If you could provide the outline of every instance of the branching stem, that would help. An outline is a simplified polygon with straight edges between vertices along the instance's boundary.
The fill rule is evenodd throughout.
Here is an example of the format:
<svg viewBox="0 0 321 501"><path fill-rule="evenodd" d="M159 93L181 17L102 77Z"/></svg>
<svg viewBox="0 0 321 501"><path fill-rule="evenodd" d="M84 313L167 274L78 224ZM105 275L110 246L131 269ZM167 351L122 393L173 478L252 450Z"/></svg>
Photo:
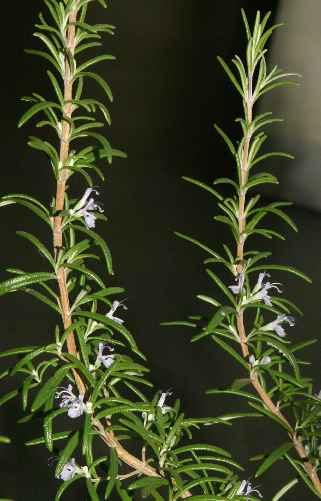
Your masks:
<svg viewBox="0 0 321 501"><path fill-rule="evenodd" d="M61 130L60 145L60 161L56 192L55 209L58 214L54 217L53 224L53 242L56 255L63 246L62 224L63 222L59 212L64 210L66 187L66 182L69 176L69 172L67 166L69 157L71 130L70 120L72 119L73 107L72 103L73 97L73 76L69 64L68 59L65 55L64 88L64 107ZM161 476L155 468L151 466L144 460L140 460L125 449L115 436L113 432L105 428L99 420L93 418L93 424L104 442L109 447L115 450L119 459L129 466L134 469L135 473L151 477L159 477ZM69 328L72 324L67 281L67 274L68 270L64 267L60 267L57 273L57 278L62 319L65 330ZM75 43L77 12L77 4L74 10L70 12L67 34L67 49L73 57L75 50ZM78 353L74 333L70 331L67 337L67 347L68 353L78 357ZM73 370L74 377L79 393L83 395L86 391L86 387L81 377L76 370ZM190 497L191 495L188 491L180 495L184 499Z"/></svg>
<svg viewBox="0 0 321 501"><path fill-rule="evenodd" d="M253 83L253 75L249 74L248 92L244 103L247 125L248 125L246 135L244 139L240 169L240 185L238 210L239 240L237 244L237 271L239 274L244 272L244 246L246 238L245 232L246 230L246 215L245 211L246 201L246 184L248 179L250 166L249 159L249 153L251 138L252 137L251 126L253 119L253 97L252 93ZM303 466L313 485L316 491L321 495L321 483L315 468L308 459L302 442L287 419L274 403L262 385L256 371L252 370L250 378L252 385L261 399L267 409L284 423L289 431L289 436L298 455L303 462ZM240 310L237 314L237 327L240 340L241 349L243 357L247 359L250 355L245 328L243 310Z"/></svg>

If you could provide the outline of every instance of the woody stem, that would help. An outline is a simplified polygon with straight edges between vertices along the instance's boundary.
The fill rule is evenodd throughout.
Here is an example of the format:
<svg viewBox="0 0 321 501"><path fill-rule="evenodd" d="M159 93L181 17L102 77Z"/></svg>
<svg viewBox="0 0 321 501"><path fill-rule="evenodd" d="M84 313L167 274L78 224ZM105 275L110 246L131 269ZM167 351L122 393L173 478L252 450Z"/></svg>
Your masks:
<svg viewBox="0 0 321 501"><path fill-rule="evenodd" d="M238 205L238 214L239 236L237 244L237 251L236 266L238 274L244 273L244 248L246 237L245 230L246 232L246 184L248 179L250 166L249 155L252 133L251 125L253 121L253 75L249 74L248 92L245 101L247 131L244 140L240 165L240 187ZM251 383L264 405L272 414L278 418L285 424L294 447L300 459L303 460L303 466L313 485L317 492L321 495L321 483L315 468L308 459L302 442L287 419L274 403L262 385L256 371L252 369L250 377ZM246 360L250 354L248 345L244 320L244 313L241 308L237 313L236 319L242 354Z"/></svg>
<svg viewBox="0 0 321 501"><path fill-rule="evenodd" d="M64 82L64 103L60 142L59 169L56 190L55 208L56 214L53 220L53 242L56 256L63 245L63 219L59 212L63 211L65 203L66 183L69 176L68 163L70 147L71 131L71 122L73 111L73 76L67 57L65 57ZM113 432L105 429L99 420L93 418L92 422L97 431L107 446L115 450L119 459L139 473L151 477L161 477L156 469L133 455L125 449L115 436ZM57 272L57 278L62 319L65 331L72 325L67 279L67 269L62 266ZM74 56L76 45L76 26L78 6L76 4L75 7L70 13L66 40L67 48L71 56ZM78 357L78 352L74 334L71 330L66 339L68 353ZM86 391L86 387L81 377L76 370L73 370L74 379L80 395L84 395ZM187 491L180 497L185 498L190 497L191 494Z"/></svg>

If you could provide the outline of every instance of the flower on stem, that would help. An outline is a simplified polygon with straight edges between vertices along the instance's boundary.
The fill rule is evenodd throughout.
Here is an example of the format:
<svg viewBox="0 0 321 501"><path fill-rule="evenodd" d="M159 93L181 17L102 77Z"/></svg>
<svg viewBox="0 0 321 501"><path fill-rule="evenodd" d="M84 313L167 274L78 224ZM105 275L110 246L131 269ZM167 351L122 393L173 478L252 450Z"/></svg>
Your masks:
<svg viewBox="0 0 321 501"><path fill-rule="evenodd" d="M164 415L169 412L173 411L172 407L165 405L166 398L171 395L173 394L173 392L169 390L166 391L161 393L161 395L157 403L157 407L160 409L162 414ZM147 422L151 422L155 420L155 415L154 413L142 412L142 417L144 421L144 426L146 426Z"/></svg>
<svg viewBox="0 0 321 501"><path fill-rule="evenodd" d="M115 360L115 355L113 354L114 350L114 348L110 346L103 343L99 343L99 349L96 360L95 365L95 367L99 367L101 364L106 368L110 368L113 364Z"/></svg>
<svg viewBox="0 0 321 501"><path fill-rule="evenodd" d="M243 272L241 272L241 273L237 275L235 279L236 285L231 285L227 287L234 293L232 294L238 295L242 293L244 284L245 276Z"/></svg>
<svg viewBox="0 0 321 501"><path fill-rule="evenodd" d="M114 300L110 309L106 315L106 317L110 319L119 324L123 324L124 322L124 320L114 316L114 314L119 307L121 307L125 310L129 309L121 302L116 300L115 302Z"/></svg>
<svg viewBox="0 0 321 501"><path fill-rule="evenodd" d="M75 458L71 458L69 462L64 465L62 470L60 474L56 477L64 481L68 481L72 479L78 472L79 467L78 467L76 463Z"/></svg>
<svg viewBox="0 0 321 501"><path fill-rule="evenodd" d="M78 466L75 460L75 458L71 458L63 467L61 473L56 477L64 481L68 481L72 479L76 475L81 475L87 477L85 478L90 478L90 475L87 466L81 467Z"/></svg>
<svg viewBox="0 0 321 501"><path fill-rule="evenodd" d="M271 358L268 356L264 356L260 359L256 360L253 354L249 358L249 364L253 367L260 365L267 365L271 363Z"/></svg>
<svg viewBox="0 0 321 501"><path fill-rule="evenodd" d="M295 321L293 316L291 316L284 314L280 314L282 315L278 315L276 319L272 322L266 325L261 328L262 331L273 331L280 337L285 337L286 333L284 329L281 324L285 322L289 324L290 326L291 327L295 325Z"/></svg>
<svg viewBox="0 0 321 501"><path fill-rule="evenodd" d="M246 302L260 301L262 300L267 306L272 306L271 299L268 292L271 289L276 289L278 293L282 293L278 286L281 283L272 283L268 281L263 283L265 278L270 276L268 273L264 272L260 273L256 284L249 298L247 298Z"/></svg>
<svg viewBox="0 0 321 501"><path fill-rule="evenodd" d="M68 409L67 413L70 418L77 418L81 416L84 412L88 414L92 413L92 406L91 402L84 403L84 395L81 394L77 397L73 392L71 383L67 388L63 387L61 391L56 392L55 398L61 400L59 404L60 408L66 408Z"/></svg>
<svg viewBox="0 0 321 501"><path fill-rule="evenodd" d="M95 212L103 212L101 205L95 202L95 199L90 195L99 195L99 192L95 189L91 188L87 188L84 194L80 200L75 206L74 208L69 210L70 215L77 217L83 217L85 224L88 229L95 228L96 217Z"/></svg>
<svg viewBox="0 0 321 501"><path fill-rule="evenodd" d="M171 411L172 409L172 407L165 405L165 402L168 396L170 396L174 393L172 391L168 390L166 391L161 393L161 395L158 401L157 406L160 408L163 415Z"/></svg>
<svg viewBox="0 0 321 501"><path fill-rule="evenodd" d="M243 480L236 494L239 495L245 495L256 494L261 498L263 498L263 496L259 490L252 486L252 485L249 481Z"/></svg>

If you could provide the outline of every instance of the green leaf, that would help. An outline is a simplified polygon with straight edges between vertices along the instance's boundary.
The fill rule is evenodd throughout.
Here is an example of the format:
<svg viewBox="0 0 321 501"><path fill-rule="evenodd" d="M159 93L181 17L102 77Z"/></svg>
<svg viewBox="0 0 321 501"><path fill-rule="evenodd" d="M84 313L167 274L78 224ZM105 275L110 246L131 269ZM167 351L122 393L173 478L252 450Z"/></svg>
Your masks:
<svg viewBox="0 0 321 501"><path fill-rule="evenodd" d="M223 200L223 197L215 190L211 187L205 183L190 177L183 176L182 179L203 189L207 191L213 195L220 200Z"/></svg>
<svg viewBox="0 0 321 501"><path fill-rule="evenodd" d="M220 346L228 353L241 365L247 370L248 370L248 365L241 355L240 355L227 343L226 343L221 339L217 336L212 336L212 340Z"/></svg>
<svg viewBox="0 0 321 501"><path fill-rule="evenodd" d="M9 293L17 291L20 289L35 283L38 283L50 280L56 279L55 275L51 273L39 272L34 273L24 274L18 277L9 279L5 281L0 283L0 296Z"/></svg>
<svg viewBox="0 0 321 501"><path fill-rule="evenodd" d="M1 397L0 398L0 406L4 405L6 403L16 397L19 393L20 392L16 389L17 390L13 390L7 393Z"/></svg>
<svg viewBox="0 0 321 501"><path fill-rule="evenodd" d="M222 259L221 258L217 253L207 246L199 241L179 232L175 231L174 234L179 237L183 239L192 243L208 253L218 259Z"/></svg>
<svg viewBox="0 0 321 501"><path fill-rule="evenodd" d="M285 442L270 454L266 458L257 470L255 474L256 478L260 476L272 466L275 462L284 457L286 453L290 451L293 447L293 443L291 442Z"/></svg>
<svg viewBox="0 0 321 501"><path fill-rule="evenodd" d="M76 73L77 77L80 74L89 67L94 65L100 62L107 61L112 61L116 59L113 55L103 54L90 59L80 65L79 66Z"/></svg>
<svg viewBox="0 0 321 501"><path fill-rule="evenodd" d="M11 443L11 442L10 438L2 435L0 435L0 444L7 444Z"/></svg>
<svg viewBox="0 0 321 501"><path fill-rule="evenodd" d="M298 479L296 477L295 479L291 480L276 493L273 498L272 501L279 501L284 495L284 494L288 493L288 491L298 483Z"/></svg>
<svg viewBox="0 0 321 501"><path fill-rule="evenodd" d="M234 158L236 155L236 150L232 141L222 129L216 124L214 124L214 127L219 134L227 145L229 149L233 156Z"/></svg>
<svg viewBox="0 0 321 501"><path fill-rule="evenodd" d="M142 478L131 483L128 487L129 490L142 489L146 488L153 489L157 489L163 486L168 486L168 482L166 479L153 477L145 477L147 478Z"/></svg>
<svg viewBox="0 0 321 501"><path fill-rule="evenodd" d="M61 498L65 491L74 483L79 480L84 478L78 475L75 475L71 480L62 482L56 494L55 501L60 501Z"/></svg>
<svg viewBox="0 0 321 501"><path fill-rule="evenodd" d="M107 500L110 495L114 489L117 478L118 472L118 457L116 452L112 449L110 449L110 459L108 471L108 481L105 492L105 499Z"/></svg>
<svg viewBox="0 0 321 501"><path fill-rule="evenodd" d="M77 78L90 78L94 80L104 91L111 102L113 102L113 97L111 89L107 83L102 77L95 73L91 72L82 72L78 73Z"/></svg>
<svg viewBox="0 0 321 501"><path fill-rule="evenodd" d="M238 396L251 400L259 402L261 402L260 398L259 398L253 394L243 391L231 389L222 390L218 389L210 389L205 392L210 395L210 394L219 395L223 394L224 395L233 395Z"/></svg>
<svg viewBox="0 0 321 501"><path fill-rule="evenodd" d="M196 328L197 326L197 324L192 322L186 321L169 321L167 322L161 322L160 325L163 326L169 327L170 326L178 326L185 327Z"/></svg>
<svg viewBox="0 0 321 501"><path fill-rule="evenodd" d="M184 453L188 453L192 451L205 451L210 452L221 455L228 458L231 458L231 454L225 450L219 447L207 444L188 444L190 445L180 447L174 450L173 452L178 455Z"/></svg>
<svg viewBox="0 0 321 501"><path fill-rule="evenodd" d="M60 455L59 459L56 466L55 473L55 477L57 478L60 474L64 466L68 461L77 447L79 442L79 431L77 431L72 434L65 447L61 452Z"/></svg>
<svg viewBox="0 0 321 501"><path fill-rule="evenodd" d="M116 483L116 488L119 495L121 501L132 501L132 497L128 495L127 491L126 490L122 488L121 482L118 479Z"/></svg>
<svg viewBox="0 0 321 501"><path fill-rule="evenodd" d="M251 273L255 271L264 271L268 269L273 270L286 271L295 275L301 278L307 282L312 284L312 280L305 274L299 270L291 266L268 264L264 265L260 265L253 267L249 270Z"/></svg>
<svg viewBox="0 0 321 501"><path fill-rule="evenodd" d="M286 454L286 457L289 462L297 472L301 478L312 492L320 499L321 497L321 493L317 492L304 469L303 465L299 463L299 462L295 460L288 454Z"/></svg>
<svg viewBox="0 0 321 501"><path fill-rule="evenodd" d="M140 352L135 341L133 337L126 328L122 325L117 323L105 316L97 313L90 312L78 310L74 314L81 317L90 318L97 321L97 322L115 330L119 332L127 341L134 352L143 358L145 358Z"/></svg>
<svg viewBox="0 0 321 501"><path fill-rule="evenodd" d="M54 433L53 435L52 424L54 419L58 416L64 413L65 413L65 409L63 409L59 408L51 412L45 417L43 422L44 438L44 442L47 448L51 453L53 449Z"/></svg>
<svg viewBox="0 0 321 501"><path fill-rule="evenodd" d="M99 497L97 491L97 486L95 486L91 480L92 479L86 479L86 485L88 493L90 497L91 501L99 501Z"/></svg>
<svg viewBox="0 0 321 501"><path fill-rule="evenodd" d="M99 246L104 256L106 263L108 272L110 275L114 275L113 267L112 263L112 259L110 251L107 245L103 239L95 232L94 231L78 225L71 225L77 230L81 232L86 234L93 239L96 245Z"/></svg>
<svg viewBox="0 0 321 501"><path fill-rule="evenodd" d="M74 366L74 364L67 364L56 371L56 372L41 388L37 394L33 402L31 409L32 413L36 411L52 396L56 389L67 374Z"/></svg>
<svg viewBox="0 0 321 501"><path fill-rule="evenodd" d="M15 233L23 238L24 238L32 243L39 251L48 261L55 270L55 262L53 257L44 244L42 244L38 238L31 234L27 232L23 231L18 231Z"/></svg>
<svg viewBox="0 0 321 501"><path fill-rule="evenodd" d="M18 123L18 127L20 128L21 127L27 122L36 114L42 111L45 111L54 108L58 108L60 111L60 106L56 103L48 101L44 101L44 102L37 103L35 104L26 111Z"/></svg>
<svg viewBox="0 0 321 501"><path fill-rule="evenodd" d="M213 273L212 270L208 269L206 269L207 274L208 274L221 290L233 305L234 306L236 307L236 304L235 299L233 295L225 285L216 274Z"/></svg>
<svg viewBox="0 0 321 501"><path fill-rule="evenodd" d="M25 442L25 445L28 446L40 445L45 444L46 440L45 437L42 436ZM52 435L52 439L53 441L64 440L69 437L71 432L69 431L63 431L65 432L60 432L53 434Z"/></svg>
<svg viewBox="0 0 321 501"><path fill-rule="evenodd" d="M289 362L291 366L292 366L297 379L300 380L300 373L298 364L295 357L291 351L286 347L284 343L277 340L272 337L264 335L265 336L260 336L260 341L262 341L271 346L277 350L284 355L284 356Z"/></svg>
<svg viewBox="0 0 321 501"><path fill-rule="evenodd" d="M27 347L19 347L10 349L0 352L0 358L19 355L31 352L38 348L38 346L29 346Z"/></svg>
<svg viewBox="0 0 321 501"><path fill-rule="evenodd" d="M243 91L239 83L234 74L224 60L219 55L217 58L219 62L223 68L230 80L242 97L243 97Z"/></svg>
<svg viewBox="0 0 321 501"><path fill-rule="evenodd" d="M49 214L46 207L36 200L29 196L20 194L14 195L8 195L1 198L0 203L0 207L14 204L18 204L26 207L33 212L40 218L44 221L51 227L49 216Z"/></svg>

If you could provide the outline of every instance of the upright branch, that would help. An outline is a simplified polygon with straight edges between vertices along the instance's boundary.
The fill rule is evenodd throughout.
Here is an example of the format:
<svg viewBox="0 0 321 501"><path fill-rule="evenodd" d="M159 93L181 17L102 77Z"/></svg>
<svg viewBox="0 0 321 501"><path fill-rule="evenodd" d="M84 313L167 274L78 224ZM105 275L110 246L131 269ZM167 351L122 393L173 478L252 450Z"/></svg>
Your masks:
<svg viewBox="0 0 321 501"><path fill-rule="evenodd" d="M64 76L63 80L64 94L64 104L62 121L61 122L59 166L55 202L55 212L58 213L54 218L53 237L56 251L63 246L62 223L62 218L59 214L64 208L66 185L69 173L68 166L71 130L71 122L73 110L73 81L74 75L71 66L71 61L73 60L76 46L76 26L78 7L78 2L76 2L73 9L68 16L68 23L66 41L66 46L64 58Z"/></svg>
<svg viewBox="0 0 321 501"><path fill-rule="evenodd" d="M263 92L267 86L262 69L262 61L264 61L264 46L261 41L264 36L264 27L266 23L266 17L260 24L258 16L252 37L246 22L247 32L249 36L247 54L247 72L246 77L243 81L243 105L245 112L243 132L244 136L241 143L239 169L239 188L237 217L238 221L238 236L236 252L236 267L238 276L243 282L246 271L245 244L247 237L247 218L246 211L248 190L247 185L249 179L251 164L250 153L252 137L255 129L253 125L253 111L254 103ZM316 490L321 495L321 483L315 467L308 459L304 446L290 423L270 397L260 382L259 371L254 368L250 372L250 379L254 388L267 409L284 423L295 448L299 456L303 461L303 466ZM248 343L244 317L244 310L241 303L236 316L237 328L243 357L249 361L251 354ZM253 94L254 82L254 74L260 62L261 64L256 85L256 95ZM236 65L242 75L246 75L241 71L245 68L238 59ZM279 79L285 75L278 75ZM252 155L252 165L254 160Z"/></svg>
<svg viewBox="0 0 321 501"><path fill-rule="evenodd" d="M287 298L276 296L282 292L280 283L269 281L270 274L265 270L275 270L291 273L309 282L310 278L292 266L266 262L272 253L248 248L248 240L253 236L284 239L283 235L266 224L266 215L275 216L297 232L296 225L283 209L291 203L284 202L261 203L257 188L264 184L277 184L277 178L269 172L252 173L258 165L272 157L294 158L289 154L281 152L261 152L267 137L264 131L265 127L283 121L269 113L256 113L255 104L267 92L277 87L293 85L293 74L282 72L276 65L269 71L266 59L267 43L277 26L268 27L269 13L262 17L258 11L252 30L242 10L247 37L247 44L245 62L237 54L232 60L232 67L219 57L220 64L242 99L244 115L236 120L242 127L242 139L236 143L219 126L215 127L230 151L236 163L237 179L225 177L215 179L213 185L226 184L232 191L232 195L224 197L210 185L196 179L184 177L185 180L203 189L219 200L218 205L221 212L213 218L228 227L233 239L233 245L223 243L223 253L187 235L177 233L178 236L196 245L208 254L205 264L208 275L223 295L223 299L200 294L196 297L211 307L213 312L200 331L193 337L193 341L209 338L227 352L250 376L237 380L226 390L211 389L207 393L232 395L247 399L248 405L262 416L276 422L286 431L290 440L265 456L255 475L260 476L278 460L286 459L317 497L321 497L321 485L318 474L321 464L321 447L318 441L321 411L321 392L317 395L313 394L311 380L301 375L302 360L296 358L296 353L315 341L292 344L287 338L283 325L287 323L291 327L296 323L293 314L301 311ZM220 266L234 278L234 284L226 285L225 281L212 270L212 266ZM194 314L188 321L166 323L192 327L199 331L199 325ZM259 493L244 481L240 494ZM277 500L297 482L284 486L276 495ZM246 386L252 386L257 395L246 391ZM254 286L252 276L258 272L258 277Z"/></svg>
<svg viewBox="0 0 321 501"><path fill-rule="evenodd" d="M59 213L64 210L66 188L66 184L69 174L68 165L71 134L72 129L71 124L73 109L73 88L74 70L71 66L74 57L76 46L76 26L78 7L78 0L69 14L67 23L64 60L63 87L64 102L62 119L60 125L60 149L55 204L55 215L53 219L53 242L56 258L58 255L59 249L63 247L62 217ZM60 303L62 318L65 331L71 326L72 322L70 310L70 305L67 282L68 271L64 266L60 266L57 271L57 278L59 290ZM68 352L77 357L77 349L74 332L70 331L66 339ZM78 372L73 370L76 384L80 394L84 395L86 390L84 383Z"/></svg>

